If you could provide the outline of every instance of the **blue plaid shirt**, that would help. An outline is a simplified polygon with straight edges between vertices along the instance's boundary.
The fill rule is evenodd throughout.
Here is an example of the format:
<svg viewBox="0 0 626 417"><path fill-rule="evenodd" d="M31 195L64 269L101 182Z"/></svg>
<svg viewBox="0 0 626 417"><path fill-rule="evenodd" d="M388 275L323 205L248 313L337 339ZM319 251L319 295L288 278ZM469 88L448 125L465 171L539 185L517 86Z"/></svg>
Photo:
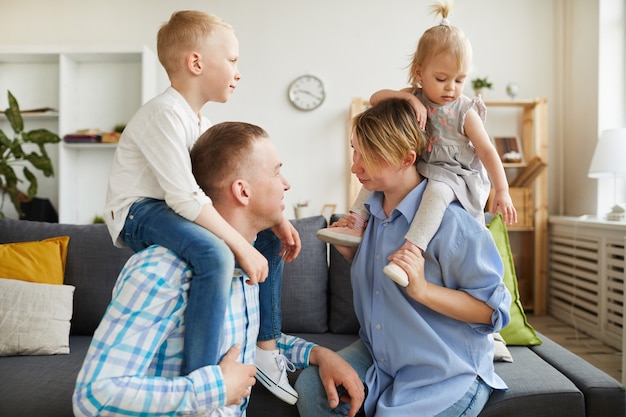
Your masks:
<svg viewBox="0 0 626 417"><path fill-rule="evenodd" d="M73 398L75 416L176 416L181 415L244 416L248 401L238 406L225 407L226 395L223 376L218 365L203 367L187 375L181 375L184 333L184 318L192 270L174 253L163 247L153 246L133 255L122 271L113 290L112 301L95 333L78 378ZM222 354L237 342L243 347L239 361L253 365L259 325L259 304L258 285L245 284L246 276L241 270L235 270L223 333ZM282 353L298 367L308 366L309 354L314 344L292 336L282 335L278 343Z"/></svg>

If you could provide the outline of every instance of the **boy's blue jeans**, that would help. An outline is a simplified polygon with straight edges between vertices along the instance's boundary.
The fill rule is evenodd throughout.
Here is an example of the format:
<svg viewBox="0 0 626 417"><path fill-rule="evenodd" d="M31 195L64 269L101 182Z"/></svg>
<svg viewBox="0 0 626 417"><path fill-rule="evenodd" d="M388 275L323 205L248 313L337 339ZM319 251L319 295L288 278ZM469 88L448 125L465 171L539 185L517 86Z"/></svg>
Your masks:
<svg viewBox="0 0 626 417"><path fill-rule="evenodd" d="M224 242L206 229L176 214L163 200L143 199L131 205L121 236L130 249L136 252L155 244L168 248L184 259L193 268L193 272L186 313L183 371L184 375L203 366L217 364L221 358L219 352L226 308L235 265L233 254ZM277 338L280 334L282 320L280 307L283 261L279 254L281 243L271 230L260 232L254 246L268 259L269 275L265 282L259 286L261 317L259 340L269 340Z"/></svg>

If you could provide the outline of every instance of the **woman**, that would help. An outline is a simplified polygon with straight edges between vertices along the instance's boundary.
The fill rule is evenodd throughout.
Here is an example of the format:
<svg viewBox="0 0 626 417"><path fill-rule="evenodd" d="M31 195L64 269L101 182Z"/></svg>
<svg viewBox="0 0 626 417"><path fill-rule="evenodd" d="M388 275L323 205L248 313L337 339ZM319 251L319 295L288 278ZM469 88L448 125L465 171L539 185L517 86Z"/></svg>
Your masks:
<svg viewBox="0 0 626 417"><path fill-rule="evenodd" d="M416 120L414 110L404 99L390 99L382 102L354 118L352 141L354 151L352 170L366 189L372 192L365 205L371 214L359 248L337 247L347 259L352 259L351 276L355 309L361 327L360 340L339 352L357 371L368 388L364 408L366 416L475 416L481 411L493 389L507 389L506 385L495 373L493 365L493 334L508 323L511 297L502 280L503 264L489 232L455 201L446 210L441 225L424 253L413 245L403 244L405 235L420 204L427 180L418 173L414 165L427 144ZM333 411L327 406L319 377L314 368L302 373L295 386L300 395L298 406L301 416L348 415L348 409L344 402ZM385 277L383 267L390 260L407 271L409 283L404 289ZM333 226L345 226L347 219L343 218Z"/></svg>

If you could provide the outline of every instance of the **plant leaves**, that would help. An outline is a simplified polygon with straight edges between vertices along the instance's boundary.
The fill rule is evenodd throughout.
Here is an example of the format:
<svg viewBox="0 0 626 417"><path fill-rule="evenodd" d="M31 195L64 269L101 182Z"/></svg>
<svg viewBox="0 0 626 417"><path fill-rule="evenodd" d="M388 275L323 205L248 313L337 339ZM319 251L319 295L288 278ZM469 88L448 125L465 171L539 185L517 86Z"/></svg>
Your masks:
<svg viewBox="0 0 626 417"><path fill-rule="evenodd" d="M37 129L22 133L22 137L25 142L40 144L53 143L57 143L61 140L59 136L45 129Z"/></svg>
<svg viewBox="0 0 626 417"><path fill-rule="evenodd" d="M5 114L10 123L12 128L16 134L23 131L23 119L19 107L18 103L14 96L8 90L8 96L9 108L5 110Z"/></svg>
<svg viewBox="0 0 626 417"><path fill-rule="evenodd" d="M27 194L29 198L33 198L36 194L38 189L38 183L37 179L33 173L26 167L23 168L24 177L28 180L29 184L29 186L27 190Z"/></svg>
<svg viewBox="0 0 626 417"><path fill-rule="evenodd" d="M1 129L0 130L0 145L2 145L8 147L11 145L11 141Z"/></svg>
<svg viewBox="0 0 626 417"><path fill-rule="evenodd" d="M24 155L24 159L31 163L34 167L42 171L44 176L49 177L54 174L52 162L47 156L43 156L38 154L32 151L31 153ZM26 170L26 166L24 169Z"/></svg>

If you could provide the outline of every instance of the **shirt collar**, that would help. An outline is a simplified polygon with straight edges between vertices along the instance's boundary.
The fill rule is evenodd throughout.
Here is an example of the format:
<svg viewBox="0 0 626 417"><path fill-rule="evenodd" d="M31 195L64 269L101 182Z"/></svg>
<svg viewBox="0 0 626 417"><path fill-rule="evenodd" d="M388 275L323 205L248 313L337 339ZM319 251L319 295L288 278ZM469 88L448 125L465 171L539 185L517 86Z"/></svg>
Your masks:
<svg viewBox="0 0 626 417"><path fill-rule="evenodd" d="M420 203L428 180L425 177L415 188L410 191L392 212L388 218L393 220L397 216L401 215L405 217L408 223L412 222ZM373 191L366 201L365 206L372 215L382 220L388 219L383 210L383 203L384 193L377 191Z"/></svg>

